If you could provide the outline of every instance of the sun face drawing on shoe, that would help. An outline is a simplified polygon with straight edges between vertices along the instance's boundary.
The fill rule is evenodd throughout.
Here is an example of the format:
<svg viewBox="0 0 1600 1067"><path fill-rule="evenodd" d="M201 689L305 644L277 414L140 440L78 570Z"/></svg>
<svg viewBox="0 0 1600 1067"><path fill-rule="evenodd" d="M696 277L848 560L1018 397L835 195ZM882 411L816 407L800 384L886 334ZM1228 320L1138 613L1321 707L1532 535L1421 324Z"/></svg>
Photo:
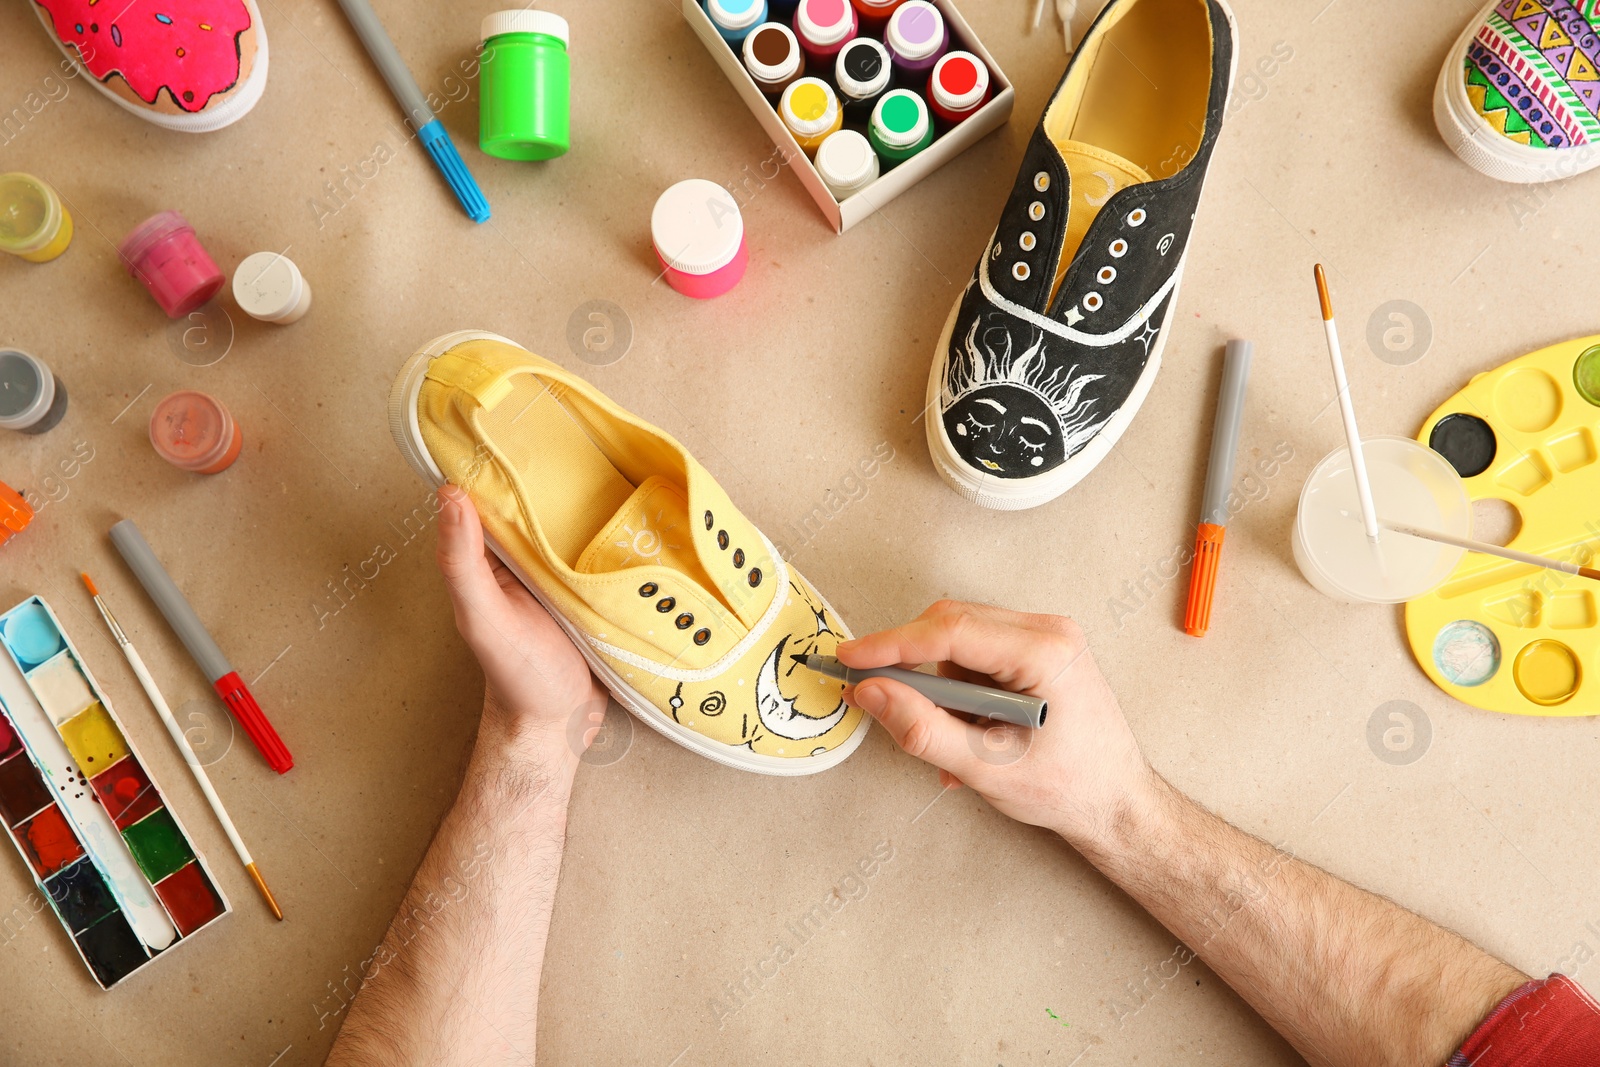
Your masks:
<svg viewBox="0 0 1600 1067"><path fill-rule="evenodd" d="M826 606L801 582L790 581L791 601L780 620L781 637L762 655L751 686L741 684L742 679L726 676L707 684L680 683L667 703L675 721L729 744L744 745L759 754L793 757L818 754L849 737L861 714L844 703L843 683L809 670L790 660L790 655L831 655L845 634ZM744 660L753 664L756 652Z"/></svg>
<svg viewBox="0 0 1600 1067"><path fill-rule="evenodd" d="M130 5L103 6L98 0L35 0L47 15L58 39L75 50L79 59L94 77L122 97L172 114L199 113L247 78L256 54L256 26L245 0L148 0Z"/></svg>
<svg viewBox="0 0 1600 1067"><path fill-rule="evenodd" d="M953 340L941 395L942 418L947 435L960 454L974 467L1000 478L1032 478L1061 464L1100 431L1109 415L1099 412L1096 398L1083 396L1085 389L1104 375L1079 372L1079 366L1051 368L1045 349L1047 340L1042 331L1029 329L1031 343L1019 353L1014 350L1012 327L997 324L984 327L980 316L960 341Z"/></svg>
<svg viewBox="0 0 1600 1067"><path fill-rule="evenodd" d="M666 513L664 509L657 508L653 515L642 515L637 522L625 523L615 532L612 544L628 558L622 565L646 565L657 562L664 549L673 552L679 551L683 548L678 535L679 527Z"/></svg>

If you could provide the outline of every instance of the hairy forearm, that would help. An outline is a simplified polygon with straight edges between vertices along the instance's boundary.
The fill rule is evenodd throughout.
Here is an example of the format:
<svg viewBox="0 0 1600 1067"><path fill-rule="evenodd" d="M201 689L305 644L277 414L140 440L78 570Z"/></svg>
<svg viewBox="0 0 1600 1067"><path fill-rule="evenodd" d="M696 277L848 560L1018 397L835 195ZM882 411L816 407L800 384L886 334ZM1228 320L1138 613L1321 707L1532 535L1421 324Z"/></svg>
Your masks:
<svg viewBox="0 0 1600 1067"><path fill-rule="evenodd" d="M543 760L500 738L481 734L459 796L441 826L394 921L368 968L328 1062L331 1067L404 1064L461 1065L491 1062L534 1062L538 987L563 848L571 773L559 760Z"/></svg>
<svg viewBox="0 0 1600 1067"><path fill-rule="evenodd" d="M1441 1064L1492 1007L1526 977L1456 935L1380 897L1357 888L1224 822L1153 775L1149 786L1114 819L1090 837L1071 840L1087 858L1157 918L1239 994L1316 1067Z"/></svg>

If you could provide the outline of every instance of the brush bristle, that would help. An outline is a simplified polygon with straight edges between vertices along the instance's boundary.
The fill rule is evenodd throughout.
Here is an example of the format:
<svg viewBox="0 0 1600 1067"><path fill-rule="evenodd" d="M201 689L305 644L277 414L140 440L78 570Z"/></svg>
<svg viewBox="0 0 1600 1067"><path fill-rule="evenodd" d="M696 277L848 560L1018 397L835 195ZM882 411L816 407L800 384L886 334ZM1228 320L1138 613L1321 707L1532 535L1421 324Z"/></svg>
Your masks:
<svg viewBox="0 0 1600 1067"><path fill-rule="evenodd" d="M85 572L80 571L80 576L91 596L98 597L99 595L97 587L91 577Z"/></svg>

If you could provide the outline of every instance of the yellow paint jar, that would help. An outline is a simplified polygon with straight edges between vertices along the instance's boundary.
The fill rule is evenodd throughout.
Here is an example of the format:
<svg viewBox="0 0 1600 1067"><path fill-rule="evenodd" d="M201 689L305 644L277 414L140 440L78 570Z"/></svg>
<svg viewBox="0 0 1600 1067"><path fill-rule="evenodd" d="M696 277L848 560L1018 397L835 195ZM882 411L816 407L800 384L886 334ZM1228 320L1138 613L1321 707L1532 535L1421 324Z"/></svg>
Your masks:
<svg viewBox="0 0 1600 1067"><path fill-rule="evenodd" d="M46 262L59 256L70 244L73 232L71 217L57 193L45 182L24 172L0 174L0 249L32 262Z"/></svg>
<svg viewBox="0 0 1600 1067"><path fill-rule="evenodd" d="M828 136L842 127L843 113L837 96L831 86L820 78L806 77L795 81L784 90L779 103L779 115L801 148L810 156L814 156L817 149Z"/></svg>

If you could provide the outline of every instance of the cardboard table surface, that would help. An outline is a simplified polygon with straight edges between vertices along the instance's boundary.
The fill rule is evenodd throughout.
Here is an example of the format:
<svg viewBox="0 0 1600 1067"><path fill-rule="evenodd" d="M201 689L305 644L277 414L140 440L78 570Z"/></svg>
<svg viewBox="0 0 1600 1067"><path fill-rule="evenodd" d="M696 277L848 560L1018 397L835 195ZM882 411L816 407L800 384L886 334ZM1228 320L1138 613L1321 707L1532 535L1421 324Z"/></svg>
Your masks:
<svg viewBox="0 0 1600 1067"><path fill-rule="evenodd" d="M1131 432L1083 485L1045 508L1007 515L964 504L933 473L919 420L933 341L994 223L1032 125L1065 62L1054 20L1030 34L1031 2L969 2L963 11L1018 88L1013 122L843 237L833 234L669 1L572 5L573 150L545 165L492 160L479 153L472 57L483 10L392 0L382 17L488 195L494 219L475 227L450 198L334 4L264 3L272 63L265 99L236 126L198 137L154 128L71 79L25 2L0 9L0 169L35 172L67 197L78 228L70 250L50 265L0 261L0 341L44 357L71 391L68 418L48 434L0 441L0 478L46 502L33 526L0 551L0 599L43 594L60 613L233 899L237 913L109 994L96 990L17 860L0 860L0 978L6 1063L317 1064L454 791L475 731L482 677L456 634L437 570L427 495L389 442L384 405L394 370L422 342L460 327L494 330L587 375L619 402L679 436L860 632L901 622L943 596L1076 616L1156 768L1241 827L1446 924L1538 976L1559 968L1600 991L1599 844L1582 803L1600 781L1595 720L1500 717L1451 701L1410 661L1397 609L1333 604L1299 578L1287 542L1298 490L1312 464L1342 442L1310 272L1327 264L1364 432L1407 434L1474 373L1600 325L1581 287L1560 280L1594 254L1595 176L1530 189L1494 183L1459 164L1434 133L1429 96L1444 53L1476 6L1239 0L1240 78L1202 206L1164 368ZM791 782L727 771L613 712L602 749L579 773L540 1006L540 1061L591 1064L1300 1062L1203 964L1169 964L1176 940L1055 838L1008 821L874 733L832 772ZM286 252L314 288L311 313L289 328L228 314L174 324L119 266L113 243L150 213L181 209L225 271L259 250ZM273 719L298 764L279 778L229 724L205 683L113 551L107 528L134 517ZM695 303L657 282L647 217L660 189L694 175L737 189L753 250L748 277L723 299ZM1238 335L1258 343L1212 635L1198 642L1179 630L1223 343ZM181 717L209 747L216 784L289 917L271 921L76 580L79 568L93 574ZM182 387L219 396L244 426L244 456L215 478L179 473L151 453L145 430L155 400ZM601 357L581 345L588 328L613 331Z"/></svg>

